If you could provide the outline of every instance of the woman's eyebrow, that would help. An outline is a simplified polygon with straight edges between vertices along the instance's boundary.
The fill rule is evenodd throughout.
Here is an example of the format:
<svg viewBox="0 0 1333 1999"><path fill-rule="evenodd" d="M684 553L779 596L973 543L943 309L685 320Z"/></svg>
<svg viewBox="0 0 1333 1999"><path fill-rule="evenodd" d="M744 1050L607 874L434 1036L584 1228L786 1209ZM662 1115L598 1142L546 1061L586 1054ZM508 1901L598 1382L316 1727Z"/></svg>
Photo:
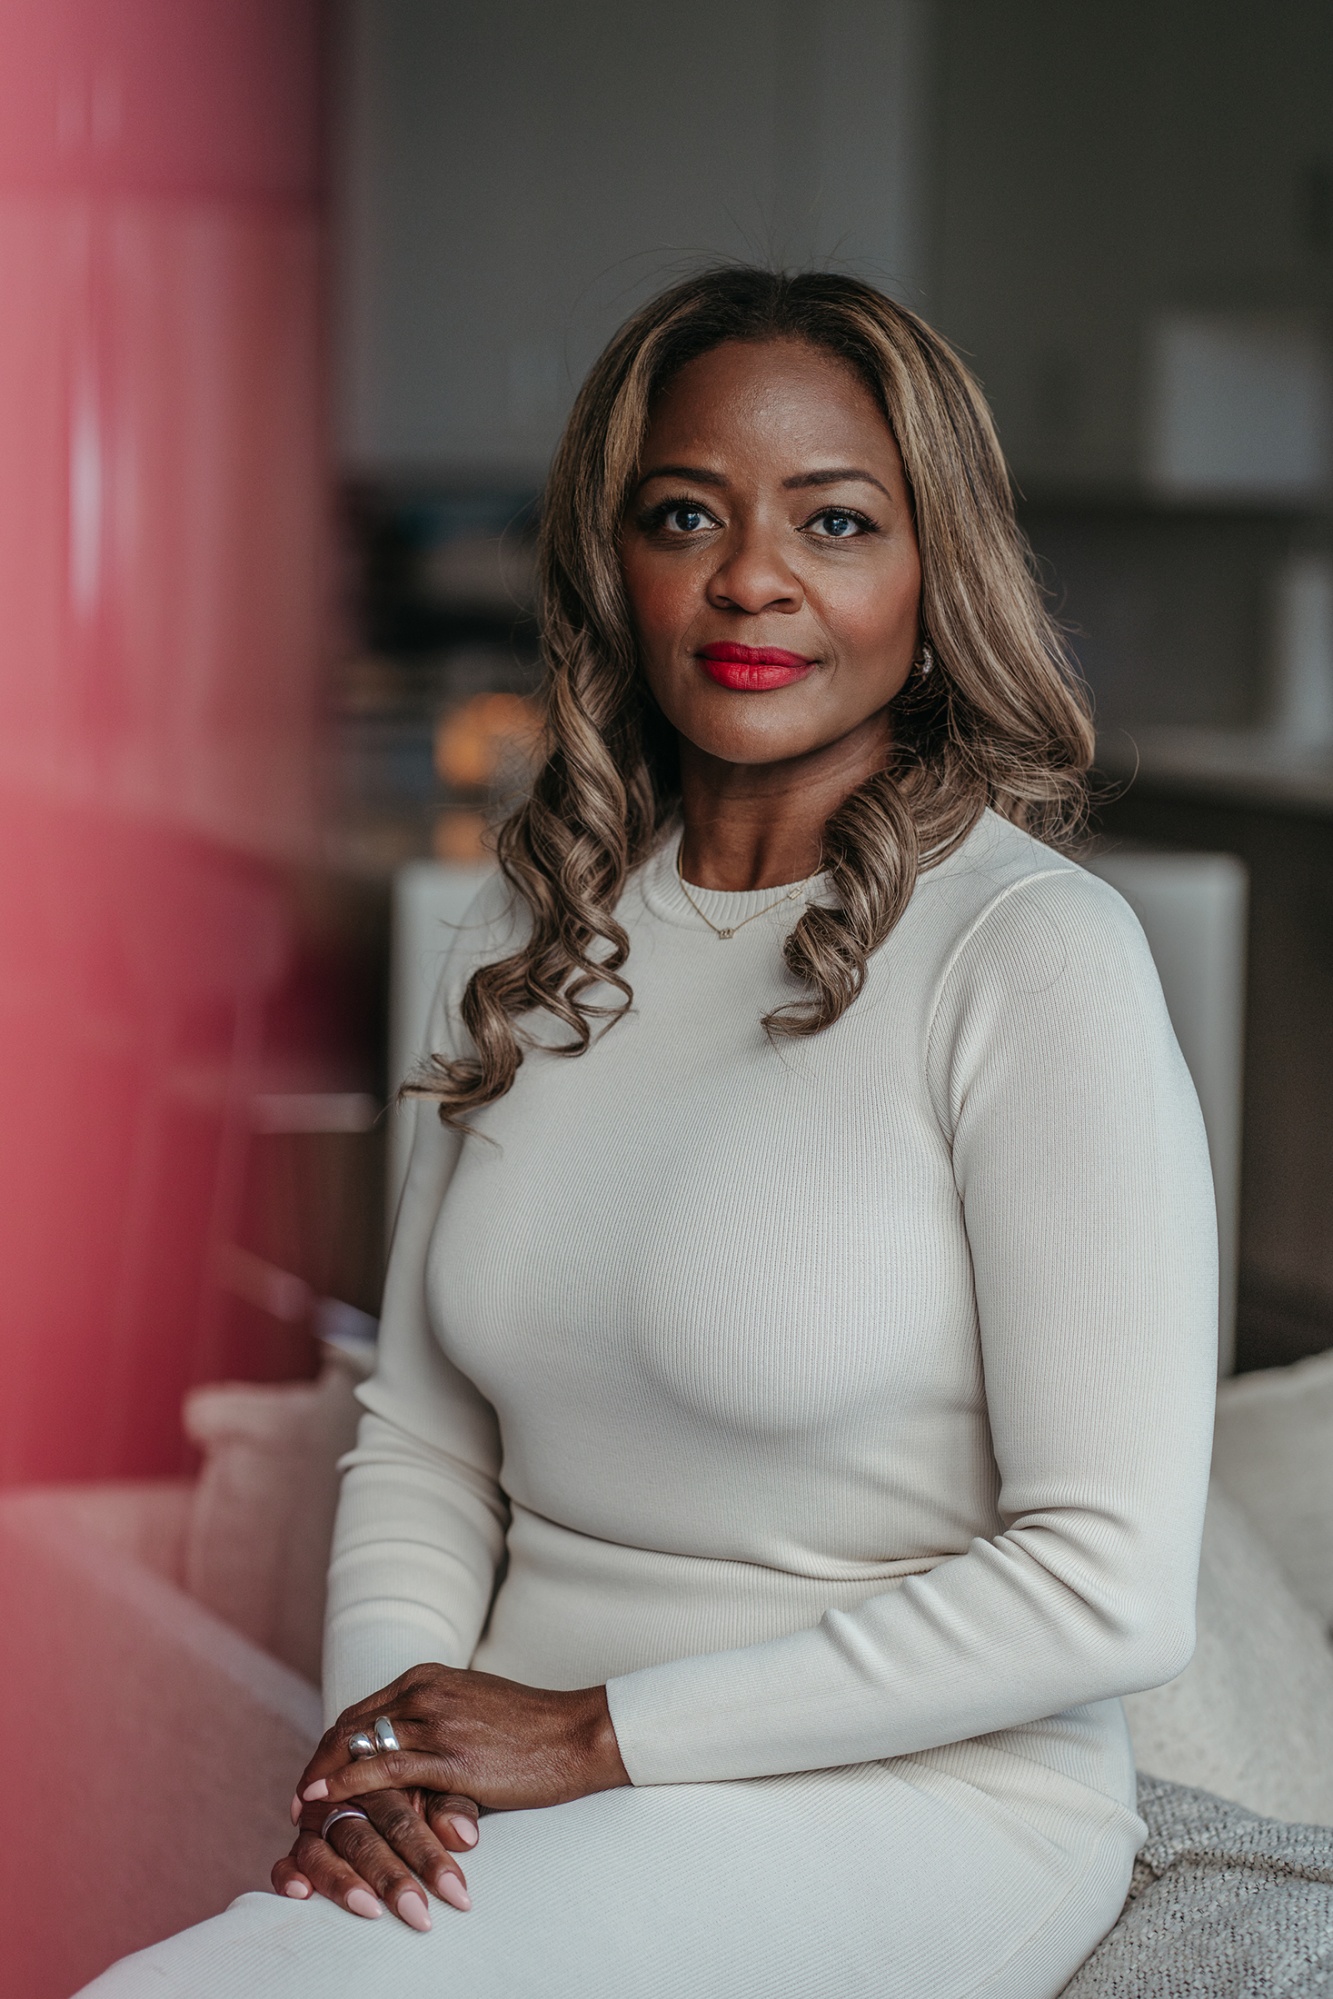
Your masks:
<svg viewBox="0 0 1333 1999"><path fill-rule="evenodd" d="M715 471L693 466L677 464L665 464L648 469L641 473L639 485L657 478L669 478L684 479L717 488L725 487L728 483L725 475Z"/></svg>
<svg viewBox="0 0 1333 1999"><path fill-rule="evenodd" d="M872 485L889 498L893 498L883 483L867 471L857 468L837 467L818 469L790 477L782 482L784 490L820 488L846 482L858 482ZM639 485L661 478L687 480L714 488L725 488L729 482L724 474L706 468L681 464L665 464L646 469L640 474Z"/></svg>
<svg viewBox="0 0 1333 1999"><path fill-rule="evenodd" d="M892 497L883 483L866 471L856 468L829 468L810 471L784 480L783 487L787 490L824 487L844 482L858 482L872 484L888 498Z"/></svg>

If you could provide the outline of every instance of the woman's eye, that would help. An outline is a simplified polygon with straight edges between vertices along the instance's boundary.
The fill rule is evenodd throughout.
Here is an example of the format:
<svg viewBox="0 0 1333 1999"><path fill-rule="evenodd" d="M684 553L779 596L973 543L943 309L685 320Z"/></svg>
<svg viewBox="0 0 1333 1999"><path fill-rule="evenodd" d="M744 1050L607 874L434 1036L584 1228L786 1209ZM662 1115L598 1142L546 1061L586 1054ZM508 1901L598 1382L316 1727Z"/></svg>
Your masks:
<svg viewBox="0 0 1333 1999"><path fill-rule="evenodd" d="M714 516L700 503L678 498L659 502L647 508L638 516L638 525L642 532L679 538L696 536L702 531L718 524Z"/></svg>
<svg viewBox="0 0 1333 1999"><path fill-rule="evenodd" d="M712 517L700 507L686 503L673 503L664 508L659 517L662 525L680 534L693 534L710 523Z"/></svg>
<svg viewBox="0 0 1333 1999"><path fill-rule="evenodd" d="M821 538L842 539L853 538L871 530L872 524L863 516L853 511L840 509L824 509L807 523L807 527L818 530Z"/></svg>

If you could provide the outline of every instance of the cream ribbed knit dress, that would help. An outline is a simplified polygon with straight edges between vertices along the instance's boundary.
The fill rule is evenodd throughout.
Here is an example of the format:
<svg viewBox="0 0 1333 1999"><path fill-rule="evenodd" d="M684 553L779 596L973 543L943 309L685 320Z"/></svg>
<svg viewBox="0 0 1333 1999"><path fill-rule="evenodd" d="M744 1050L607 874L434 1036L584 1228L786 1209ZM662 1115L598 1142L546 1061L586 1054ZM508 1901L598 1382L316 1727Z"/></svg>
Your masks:
<svg viewBox="0 0 1333 1999"><path fill-rule="evenodd" d="M990 814L953 858L925 874L850 1012L822 1036L770 1044L758 1018L796 990L779 956L791 903L720 941L681 895L671 839L626 892L634 1009L576 1060L530 1053L510 1094L475 1119L492 1143L459 1140L422 1112L386 1293L381 1360L345 1483L332 1570L327 1676L330 1714L427 1658L563 1688L605 1681L631 1787L550 1810L488 1817L468 1869L474 1912L436 1907L432 1934L263 1895L108 1972L95 1993L317 1999L1050 1999L1116 1918L1140 1834L1120 1694L1170 1678L1187 1659L1210 1440L1216 1317L1213 1207L1202 1122L1141 932L1115 892ZM509 937L503 896L489 889L451 951L437 1031L446 1036L468 971ZM716 924L735 924L773 896L695 891Z"/></svg>

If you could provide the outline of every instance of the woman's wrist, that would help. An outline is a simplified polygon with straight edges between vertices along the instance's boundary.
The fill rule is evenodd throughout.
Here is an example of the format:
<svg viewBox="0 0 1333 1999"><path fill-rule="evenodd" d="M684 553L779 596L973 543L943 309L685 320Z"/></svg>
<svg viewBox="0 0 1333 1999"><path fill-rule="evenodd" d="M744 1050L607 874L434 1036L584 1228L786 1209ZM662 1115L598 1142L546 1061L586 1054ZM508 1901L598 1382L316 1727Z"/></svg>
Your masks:
<svg viewBox="0 0 1333 1999"><path fill-rule="evenodd" d="M577 1703L575 1726L581 1768L584 1775L584 1794L625 1786L631 1781L624 1765L610 1712L605 1685L580 1690L569 1698Z"/></svg>

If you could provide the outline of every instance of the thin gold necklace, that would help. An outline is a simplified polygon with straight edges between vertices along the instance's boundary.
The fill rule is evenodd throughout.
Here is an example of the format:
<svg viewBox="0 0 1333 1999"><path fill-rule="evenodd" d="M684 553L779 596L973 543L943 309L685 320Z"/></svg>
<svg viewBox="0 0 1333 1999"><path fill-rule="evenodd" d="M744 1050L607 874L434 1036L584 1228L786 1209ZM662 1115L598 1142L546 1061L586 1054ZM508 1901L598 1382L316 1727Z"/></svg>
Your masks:
<svg viewBox="0 0 1333 1999"><path fill-rule="evenodd" d="M676 870L682 891L691 907L720 940L730 940L740 928L788 902L797 900L808 887L813 875L793 885L771 903L752 913L733 926L723 927L716 925L695 900L683 876L682 863L683 841L677 850Z"/></svg>

